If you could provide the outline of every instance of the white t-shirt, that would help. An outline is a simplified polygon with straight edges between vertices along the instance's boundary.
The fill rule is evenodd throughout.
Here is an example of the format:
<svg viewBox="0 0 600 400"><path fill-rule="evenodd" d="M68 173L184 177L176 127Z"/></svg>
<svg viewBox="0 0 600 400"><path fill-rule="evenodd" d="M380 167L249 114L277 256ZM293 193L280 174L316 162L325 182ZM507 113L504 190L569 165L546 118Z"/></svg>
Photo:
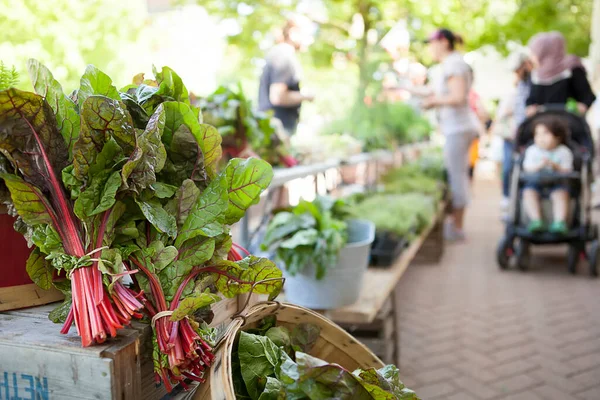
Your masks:
<svg viewBox="0 0 600 400"><path fill-rule="evenodd" d="M464 134L469 133L474 134L479 132L480 128L477 117L466 100L464 104L453 106L442 106L437 109L440 129L444 135ZM466 83L466 88L465 99L468 99L468 94L472 85L472 76L471 69L465 61L460 53L455 52L451 54L442 62L434 80L434 87L435 93L439 96L444 96L449 93L448 80L452 77L462 77Z"/></svg>
<svg viewBox="0 0 600 400"><path fill-rule="evenodd" d="M569 148L562 144L550 151L544 150L533 144L526 149L523 163L523 167L526 172L537 167L545 160L549 160L559 165L563 171L572 171L573 167L573 154Z"/></svg>

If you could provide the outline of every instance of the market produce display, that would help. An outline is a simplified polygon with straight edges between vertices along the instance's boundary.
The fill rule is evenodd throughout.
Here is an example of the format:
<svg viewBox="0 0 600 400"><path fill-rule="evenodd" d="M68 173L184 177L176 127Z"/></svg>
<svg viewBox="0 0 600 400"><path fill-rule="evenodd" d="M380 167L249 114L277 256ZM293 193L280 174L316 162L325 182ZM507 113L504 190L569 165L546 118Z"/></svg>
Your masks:
<svg viewBox="0 0 600 400"><path fill-rule="evenodd" d="M297 161L292 157L288 148L288 140L281 124L274 120L270 114L257 111L253 108L251 102L246 98L240 83L236 89L222 86L209 96L199 100L198 104L201 110L205 122L216 127L223 138L223 145L225 153L231 157L239 156L244 153L254 152L261 158L267 161L272 165L290 167L297 165Z"/></svg>
<svg viewBox="0 0 600 400"><path fill-rule="evenodd" d="M418 114L414 108L404 103L376 102L369 106L358 106L351 110L350 114L344 118L332 122L324 128L325 133L332 134L347 133L362 141L366 151L377 149L392 149L399 145L417 142L427 139L432 130L428 120Z"/></svg>
<svg viewBox="0 0 600 400"><path fill-rule="evenodd" d="M144 79L142 74L135 77L133 83L119 91L108 76L93 66L87 66L79 89L67 97L49 70L34 59L27 64L36 94L11 88L0 92L0 175L10 193L9 212L19 217L15 226L34 248L26 267L33 281L43 288L56 287L65 293L66 301L50 315L53 320L65 322L62 331L66 334L74 322L83 346L100 343L135 318L147 316L153 326L155 371L167 388L188 379L203 381L203 372L212 362L211 339L214 333L204 325L210 321L210 303L251 291L276 296L282 288L281 271L269 260L248 255L231 241L230 226L240 220L270 182L273 171L267 162L257 159L232 159L219 171L221 137L215 128L201 122L200 110L190 104L187 89L178 75L168 67L154 71L155 80Z"/></svg>
<svg viewBox="0 0 600 400"><path fill-rule="evenodd" d="M348 134L318 134L316 135L294 135L291 139L291 144L299 160L304 164L317 163L335 159L344 160L354 155L362 153L363 149L363 142Z"/></svg>
<svg viewBox="0 0 600 400"><path fill-rule="evenodd" d="M339 253L346 243L347 239L347 226L343 219L345 204L343 200L335 200L329 197L319 196L312 202L303 200L289 211L283 211L276 214L268 226L262 246L263 250L276 249L277 257L291 275L295 275L311 263L316 267L316 278L320 279L324 277L328 268L336 265Z"/></svg>
<svg viewBox="0 0 600 400"><path fill-rule="evenodd" d="M303 323L296 325L291 331L285 327L277 325L276 317L264 319L258 328L240 332L238 344L232 355L232 364L234 388L238 399L266 400L274 399L302 399L319 400L348 398L370 400L374 399L399 400L418 400L417 395L400 381L398 368L391 364L377 370L373 368L351 372L336 364L332 364L309 355L321 332L317 326Z"/></svg>

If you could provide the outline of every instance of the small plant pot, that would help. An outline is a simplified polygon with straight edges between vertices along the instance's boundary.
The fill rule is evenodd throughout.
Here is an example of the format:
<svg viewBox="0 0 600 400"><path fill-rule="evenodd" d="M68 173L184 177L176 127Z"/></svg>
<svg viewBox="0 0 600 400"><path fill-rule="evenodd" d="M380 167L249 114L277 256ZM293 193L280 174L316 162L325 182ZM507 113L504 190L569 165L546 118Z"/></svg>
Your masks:
<svg viewBox="0 0 600 400"><path fill-rule="evenodd" d="M375 240L372 245L371 250L370 265L377 267L388 267L392 265L401 254L408 244L408 240L406 238L397 236L386 232L376 233Z"/></svg>
<svg viewBox="0 0 600 400"><path fill-rule="evenodd" d="M325 277L320 280L316 279L316 268L312 265L308 265L300 272L293 276L283 270L286 281L284 288L287 302L314 309L332 309L350 305L357 301L362 288L363 278L368 266L370 249L375 236L375 227L372 222L361 220L349 220L348 225L348 244L342 249L337 265L327 269Z"/></svg>

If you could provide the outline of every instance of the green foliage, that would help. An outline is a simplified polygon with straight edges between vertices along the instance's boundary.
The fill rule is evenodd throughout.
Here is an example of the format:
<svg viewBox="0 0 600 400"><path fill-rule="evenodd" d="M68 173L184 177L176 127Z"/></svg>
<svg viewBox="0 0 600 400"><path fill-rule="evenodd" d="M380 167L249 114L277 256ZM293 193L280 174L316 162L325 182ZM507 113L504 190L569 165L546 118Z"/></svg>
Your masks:
<svg viewBox="0 0 600 400"><path fill-rule="evenodd" d="M237 398L249 398L255 400L283 399L308 400L342 399L349 398L360 400L418 400L418 396L400 381L398 368L393 365L388 365L380 369L357 370L351 373L338 364L332 364L308 354L320 336L320 330L317 326L309 324L299 324L291 331L285 328L267 324L265 329L256 329L248 332L242 331L232 358L233 384ZM307 346L300 348L289 344L305 342Z"/></svg>
<svg viewBox="0 0 600 400"><path fill-rule="evenodd" d="M16 86L19 82L19 75L14 66L10 68L1 61L0 62L0 90L4 90Z"/></svg>
<svg viewBox="0 0 600 400"><path fill-rule="evenodd" d="M284 263L286 269L291 275L295 275L312 263L316 268L316 279L322 279L325 275L328 268L334 267L337 263L339 253L347 241L347 226L343 219L344 202L340 200L336 201L328 197L317 197L314 202L302 201L290 211L286 211L276 214L268 226L262 246L264 250L271 248L276 250L277 257Z"/></svg>
<svg viewBox="0 0 600 400"><path fill-rule="evenodd" d="M404 144L416 142L428 138L432 128L427 120L421 116L409 105L400 103L377 102L370 106L357 105L347 116L331 123L324 128L324 133L349 133L364 142L366 150L381 149L392 149L398 144Z"/></svg>
<svg viewBox="0 0 600 400"><path fill-rule="evenodd" d="M26 61L33 56L49 66L67 93L78 87L81 73L88 63L96 65L118 81L124 81L131 72L131 65L147 51L139 45L147 14L145 0L103 0L95 1L65 0L54 0L50 2L39 0L0 0L0 26L2 26L2 56L4 61L15 66L20 75L26 76ZM28 82L22 81L19 86L22 90L31 88Z"/></svg>
<svg viewBox="0 0 600 400"><path fill-rule="evenodd" d="M223 138L223 145L232 153L240 152L248 147L263 159L274 165L280 164L281 157L289 154L285 144L285 135L273 120L271 114L256 111L251 102L247 98L239 82L236 89L223 86L219 87L216 91L206 98L200 100L199 104L202 110L204 121L216 127L219 133Z"/></svg>

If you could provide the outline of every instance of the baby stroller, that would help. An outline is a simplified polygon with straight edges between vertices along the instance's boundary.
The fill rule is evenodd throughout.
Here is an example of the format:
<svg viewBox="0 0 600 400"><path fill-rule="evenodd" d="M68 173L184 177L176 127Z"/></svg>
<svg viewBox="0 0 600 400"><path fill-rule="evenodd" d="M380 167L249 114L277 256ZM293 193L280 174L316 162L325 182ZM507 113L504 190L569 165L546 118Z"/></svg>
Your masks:
<svg viewBox="0 0 600 400"><path fill-rule="evenodd" d="M512 170L510 208L505 233L497 248L497 263L501 269L507 269L513 261L519 269L525 270L528 266L530 245L568 244L567 264L569 272L574 274L580 257L588 260L590 276L597 276L597 265L599 254L598 227L591 222L591 207L592 161L594 157L594 146L589 127L584 118L568 112L563 107L549 107L526 120L518 129L515 142L514 164ZM533 142L533 128L535 120L546 114L558 115L568 122L571 134L566 144L574 154L574 167L571 173L542 172L534 173L525 173L522 169L525 148ZM559 184L568 186L571 198L568 222L569 232L564 235L547 232L539 233L531 233L527 228L528 218L524 211L522 201L522 188L529 183L535 183L544 188ZM551 202L547 199L542 199L542 208L545 219L551 218Z"/></svg>

